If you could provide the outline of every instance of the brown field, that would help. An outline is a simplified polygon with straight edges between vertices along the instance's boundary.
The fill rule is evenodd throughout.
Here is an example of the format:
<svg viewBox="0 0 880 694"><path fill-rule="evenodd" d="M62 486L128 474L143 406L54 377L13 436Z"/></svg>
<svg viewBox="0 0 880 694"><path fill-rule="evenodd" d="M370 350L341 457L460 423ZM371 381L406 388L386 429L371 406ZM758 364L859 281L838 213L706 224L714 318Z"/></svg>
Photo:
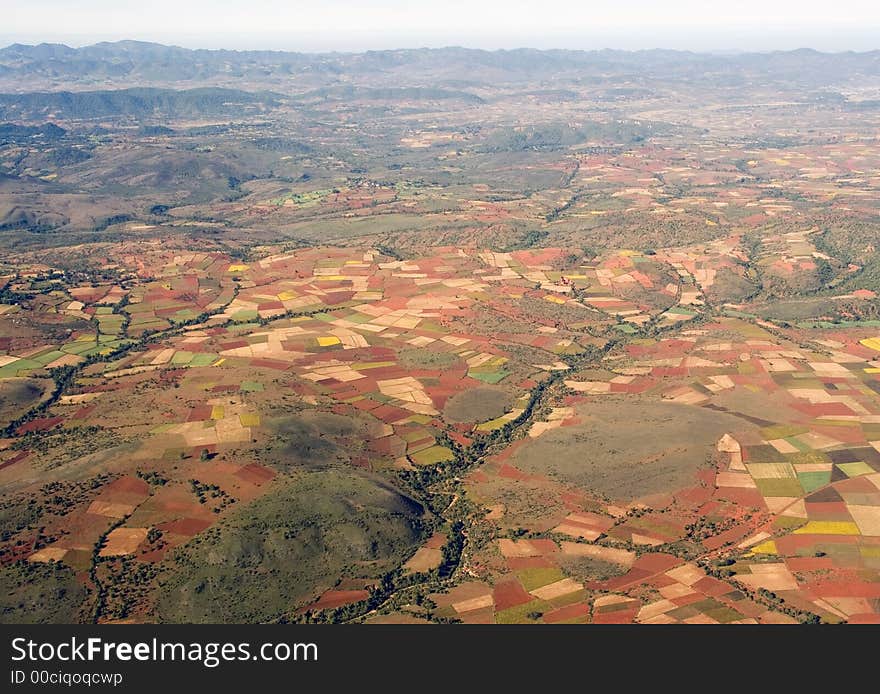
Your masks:
<svg viewBox="0 0 880 694"><path fill-rule="evenodd" d="M121 527L115 529L108 535L104 546L100 551L100 556L105 557L111 557L130 554L134 553L138 547L147 537L148 528L133 528Z"/></svg>
<svg viewBox="0 0 880 694"><path fill-rule="evenodd" d="M628 501L659 492L672 491L688 484L696 472L709 464L713 456L715 443L724 433L754 430L754 426L731 415L683 405L614 396L611 400L593 401L576 408L583 424L552 430L525 444L514 456L514 462L526 472L545 475L585 489L594 490L611 498Z"/></svg>
<svg viewBox="0 0 880 694"><path fill-rule="evenodd" d="M443 411L444 418L450 422L472 422L477 423L496 418L509 410L513 402L513 398L505 389L497 387L480 386L466 390L457 394L448 400Z"/></svg>

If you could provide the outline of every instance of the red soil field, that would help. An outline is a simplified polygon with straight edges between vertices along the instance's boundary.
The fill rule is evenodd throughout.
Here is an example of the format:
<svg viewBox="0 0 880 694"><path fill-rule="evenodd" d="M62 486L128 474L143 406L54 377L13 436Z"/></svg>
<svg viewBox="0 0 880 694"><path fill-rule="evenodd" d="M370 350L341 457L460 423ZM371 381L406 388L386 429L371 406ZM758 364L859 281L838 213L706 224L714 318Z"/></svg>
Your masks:
<svg viewBox="0 0 880 694"><path fill-rule="evenodd" d="M19 426L16 431L17 434L22 435L33 432L44 431L51 429L64 421L64 417L49 417L51 418L34 419Z"/></svg>
<svg viewBox="0 0 880 694"><path fill-rule="evenodd" d="M202 519L192 518L183 518L157 525L156 527L163 532L171 533L184 536L191 537L203 531L212 525L210 521Z"/></svg>
<svg viewBox="0 0 880 694"><path fill-rule="evenodd" d="M252 463L239 469L234 474L244 480L253 484L259 485L272 480L276 476L275 472L257 463Z"/></svg>
<svg viewBox="0 0 880 694"><path fill-rule="evenodd" d="M694 589L706 595L713 597L717 597L725 594L731 592L732 587L728 584L718 580L710 576L706 576L692 585Z"/></svg>
<svg viewBox="0 0 880 694"><path fill-rule="evenodd" d="M532 568L551 568L555 566L553 562L543 557L511 557L506 559L508 567L513 571Z"/></svg>
<svg viewBox="0 0 880 694"><path fill-rule="evenodd" d="M608 612L594 613L592 621L596 624L629 624L633 622L638 613L638 609L623 609Z"/></svg>
<svg viewBox="0 0 880 694"><path fill-rule="evenodd" d="M517 579L500 582L495 586L493 593L496 612L512 607L530 602L534 599L522 586Z"/></svg>
<svg viewBox="0 0 880 694"><path fill-rule="evenodd" d="M543 621L547 623L557 623L589 616L589 605L584 603L565 606L544 614Z"/></svg>
<svg viewBox="0 0 880 694"><path fill-rule="evenodd" d="M369 591L363 590L329 590L322 595L316 602L304 609L313 609L317 610L324 609L330 609L338 607L363 600L369 597Z"/></svg>

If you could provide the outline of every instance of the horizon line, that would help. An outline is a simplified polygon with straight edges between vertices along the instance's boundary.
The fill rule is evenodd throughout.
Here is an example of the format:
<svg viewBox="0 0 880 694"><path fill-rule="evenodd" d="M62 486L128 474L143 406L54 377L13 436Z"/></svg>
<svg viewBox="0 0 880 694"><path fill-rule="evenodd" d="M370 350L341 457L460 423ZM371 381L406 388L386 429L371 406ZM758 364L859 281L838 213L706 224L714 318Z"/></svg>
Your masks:
<svg viewBox="0 0 880 694"><path fill-rule="evenodd" d="M382 52L462 50L491 53L526 51L545 52L598 53L606 52L629 53L659 52L686 53L697 55L750 55L762 55L780 53L810 52L822 55L867 54L880 51L880 46L868 49L853 49L823 50L807 45L790 48L749 49L730 47L713 49L671 48L660 46L633 48L616 48L609 46L598 48L540 47L529 45L489 48L460 44L430 45L399 45L392 47L313 50L301 50L290 48L252 48L196 47L147 39L122 38L111 40L103 40L75 45L58 41L42 41L35 43L14 40L10 43L0 47L0 52L14 47L35 48L42 46L54 46L80 50L104 45L139 44L191 51L250 53L270 53L312 55L353 55Z"/></svg>

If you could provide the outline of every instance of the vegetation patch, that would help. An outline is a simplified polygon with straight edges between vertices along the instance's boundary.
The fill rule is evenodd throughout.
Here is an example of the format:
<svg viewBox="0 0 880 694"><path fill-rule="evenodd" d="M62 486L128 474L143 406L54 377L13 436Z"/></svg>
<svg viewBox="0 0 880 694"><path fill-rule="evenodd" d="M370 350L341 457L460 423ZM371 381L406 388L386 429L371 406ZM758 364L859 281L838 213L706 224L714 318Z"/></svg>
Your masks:
<svg viewBox="0 0 880 694"><path fill-rule="evenodd" d="M75 574L69 567L56 562L44 563L17 562L0 568L0 622L7 624L35 624L48 623L65 624L74 623L82 619L82 610L87 591L77 580Z"/></svg>
<svg viewBox="0 0 880 694"><path fill-rule="evenodd" d="M157 605L162 619L169 622L224 623L266 622L278 619L332 586L336 577L377 578L399 565L423 539L425 520L422 506L381 481L355 472L328 471L306 474L281 484L275 491L241 509L180 549L174 561L169 563Z"/></svg>
<svg viewBox="0 0 880 694"><path fill-rule="evenodd" d="M755 428L730 414L672 403L616 398L585 404L576 409L583 422L576 426L553 429L519 449L514 457L517 467L529 473L542 474L585 489L594 490L611 498L631 500L646 495L675 490L688 484L697 470L707 465L712 458L715 444L724 433Z"/></svg>
<svg viewBox="0 0 880 694"><path fill-rule="evenodd" d="M460 392L448 400L443 412L445 420L452 422L484 422L500 416L510 410L514 400L511 394L502 387L480 386Z"/></svg>

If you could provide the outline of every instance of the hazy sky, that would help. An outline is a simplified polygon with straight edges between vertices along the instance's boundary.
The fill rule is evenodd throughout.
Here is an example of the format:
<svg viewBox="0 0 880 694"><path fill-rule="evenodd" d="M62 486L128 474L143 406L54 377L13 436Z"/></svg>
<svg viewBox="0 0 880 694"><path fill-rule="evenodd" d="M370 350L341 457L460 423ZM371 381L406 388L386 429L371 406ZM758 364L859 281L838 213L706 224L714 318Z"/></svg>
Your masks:
<svg viewBox="0 0 880 694"><path fill-rule="evenodd" d="M173 43L190 47L262 48L300 50L357 50L383 48L458 45L488 48L536 47L541 48L675 48L701 50L745 49L750 50L788 49L807 46L823 50L866 50L880 48L880 0L530 0L386 0L382 1L330 0L51 0L0 0L0 44L58 42L76 45L127 38Z"/></svg>

